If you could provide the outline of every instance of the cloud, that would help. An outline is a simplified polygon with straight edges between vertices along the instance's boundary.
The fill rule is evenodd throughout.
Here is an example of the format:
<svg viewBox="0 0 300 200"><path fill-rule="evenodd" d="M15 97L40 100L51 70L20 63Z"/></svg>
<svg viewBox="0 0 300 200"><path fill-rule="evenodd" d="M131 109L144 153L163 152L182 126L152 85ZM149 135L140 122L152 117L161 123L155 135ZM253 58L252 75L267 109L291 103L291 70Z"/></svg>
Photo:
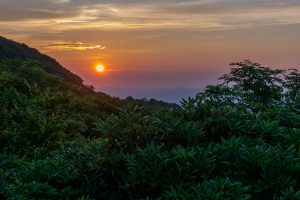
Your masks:
<svg viewBox="0 0 300 200"><path fill-rule="evenodd" d="M58 31L86 29L98 29L113 30L118 29L122 30L127 29L170 29L219 30L261 26L267 25L280 24L300 23L300 0L192 0L166 0L155 2L148 0L84 0L41 0L37 2L36 0L1 0L0 5L0 22L3 29L10 24L21 26L24 24L24 29L29 28L42 27L45 31ZM54 22L50 27L49 22Z"/></svg>
<svg viewBox="0 0 300 200"><path fill-rule="evenodd" d="M61 4L62 3L69 3L72 1L70 0L48 0L49 2Z"/></svg>
<svg viewBox="0 0 300 200"><path fill-rule="evenodd" d="M182 14L220 14L224 13L231 14L232 12L237 13L243 12L244 13L255 13L262 10L266 11L277 10L281 10L298 7L300 6L300 1L296 0L249 0L205 0L201 1L187 1L175 3L168 4L167 6L163 6L157 9L163 12Z"/></svg>
<svg viewBox="0 0 300 200"><path fill-rule="evenodd" d="M98 44L95 45L91 44L86 44L82 42L59 42L55 43L47 44L47 45L43 47L46 49L65 50L76 50L80 51L91 50L102 50L106 49L106 47Z"/></svg>
<svg viewBox="0 0 300 200"><path fill-rule="evenodd" d="M46 37L61 36L54 39L64 41L69 39L61 35L73 33L97 31L100 33L106 31L115 32L144 30L149 32L154 31L159 31L159 33L147 33L137 36L137 39L148 39L159 38L161 34L166 34L184 31L208 31L231 30L249 28L254 28L271 25L300 24L300 0L188 0L163 0L159 1L147 0L68 0L0 0L0 29L1 33L11 35L11 30L20 37L29 36L27 38L41 36ZM81 35L72 40L82 41ZM102 35L98 36L103 42ZM121 32L117 39L121 38Z"/></svg>

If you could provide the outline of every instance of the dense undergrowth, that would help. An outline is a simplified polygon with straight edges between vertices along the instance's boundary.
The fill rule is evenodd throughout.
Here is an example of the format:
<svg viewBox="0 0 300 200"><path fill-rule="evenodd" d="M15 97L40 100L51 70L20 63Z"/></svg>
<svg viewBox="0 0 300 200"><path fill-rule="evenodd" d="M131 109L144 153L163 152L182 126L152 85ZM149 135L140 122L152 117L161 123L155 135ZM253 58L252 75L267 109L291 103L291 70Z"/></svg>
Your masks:
<svg viewBox="0 0 300 200"><path fill-rule="evenodd" d="M8 61L0 63L0 198L7 199L198 199L208 200L235 199L300 199L300 95L300 73L296 70L273 70L248 61L234 63L230 73L222 77L223 84L207 87L205 91L198 93L195 97L183 100L180 107L172 107L146 108L114 99L101 93L90 94L78 87L45 72L38 64L30 62Z"/></svg>

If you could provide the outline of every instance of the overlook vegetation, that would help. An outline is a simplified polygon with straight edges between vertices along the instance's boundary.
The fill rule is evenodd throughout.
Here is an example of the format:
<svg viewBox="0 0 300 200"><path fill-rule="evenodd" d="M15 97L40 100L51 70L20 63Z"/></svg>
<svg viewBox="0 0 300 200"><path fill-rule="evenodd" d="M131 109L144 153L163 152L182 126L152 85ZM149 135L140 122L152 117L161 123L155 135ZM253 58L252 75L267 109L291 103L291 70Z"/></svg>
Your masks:
<svg viewBox="0 0 300 200"><path fill-rule="evenodd" d="M94 92L92 88L47 71L42 61L19 60L6 60L1 62L0 69L0 199L7 199L201 199L244 199L276 199L281 200L300 199L300 73L296 69L288 70L276 70L248 61L233 63L231 71L220 78L224 82L220 85L208 86L204 92L199 92L196 96L182 101L180 106L164 104L157 106L148 106L142 102L130 98L122 101L101 93Z"/></svg>
<svg viewBox="0 0 300 200"><path fill-rule="evenodd" d="M75 84L79 85L83 82L81 78L66 69L62 66L54 59L46 55L42 54L35 49L29 47L25 44L16 42L5 38L0 36L0 60L12 59L27 60L35 60L39 61L42 65L41 66L45 71L53 75L57 76Z"/></svg>

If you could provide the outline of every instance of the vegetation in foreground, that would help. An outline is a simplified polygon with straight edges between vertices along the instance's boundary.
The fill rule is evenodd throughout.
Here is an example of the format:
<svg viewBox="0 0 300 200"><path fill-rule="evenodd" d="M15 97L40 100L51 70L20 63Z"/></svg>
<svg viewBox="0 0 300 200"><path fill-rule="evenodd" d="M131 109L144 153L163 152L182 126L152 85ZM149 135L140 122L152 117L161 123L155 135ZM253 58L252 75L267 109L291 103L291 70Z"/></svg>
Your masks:
<svg viewBox="0 0 300 200"><path fill-rule="evenodd" d="M25 61L4 61L0 65L0 198L7 199L162 199L240 199L244 200L251 199L300 199L300 73L296 70L275 70L247 61L232 64L232 70L221 78L222 84L208 87L194 97L182 101L180 108L172 106L146 108L136 105L132 99L130 103L111 98L104 94L91 92L56 76L48 73L37 63Z"/></svg>

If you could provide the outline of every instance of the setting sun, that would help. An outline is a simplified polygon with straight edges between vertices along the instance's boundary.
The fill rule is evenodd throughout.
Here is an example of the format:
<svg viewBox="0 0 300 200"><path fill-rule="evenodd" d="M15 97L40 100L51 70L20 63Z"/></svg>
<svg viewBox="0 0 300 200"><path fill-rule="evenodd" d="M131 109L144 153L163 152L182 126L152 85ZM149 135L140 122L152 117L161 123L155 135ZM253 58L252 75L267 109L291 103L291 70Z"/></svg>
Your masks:
<svg viewBox="0 0 300 200"><path fill-rule="evenodd" d="M104 72L105 70L105 69L104 65L97 65L96 67L96 71L99 72Z"/></svg>

